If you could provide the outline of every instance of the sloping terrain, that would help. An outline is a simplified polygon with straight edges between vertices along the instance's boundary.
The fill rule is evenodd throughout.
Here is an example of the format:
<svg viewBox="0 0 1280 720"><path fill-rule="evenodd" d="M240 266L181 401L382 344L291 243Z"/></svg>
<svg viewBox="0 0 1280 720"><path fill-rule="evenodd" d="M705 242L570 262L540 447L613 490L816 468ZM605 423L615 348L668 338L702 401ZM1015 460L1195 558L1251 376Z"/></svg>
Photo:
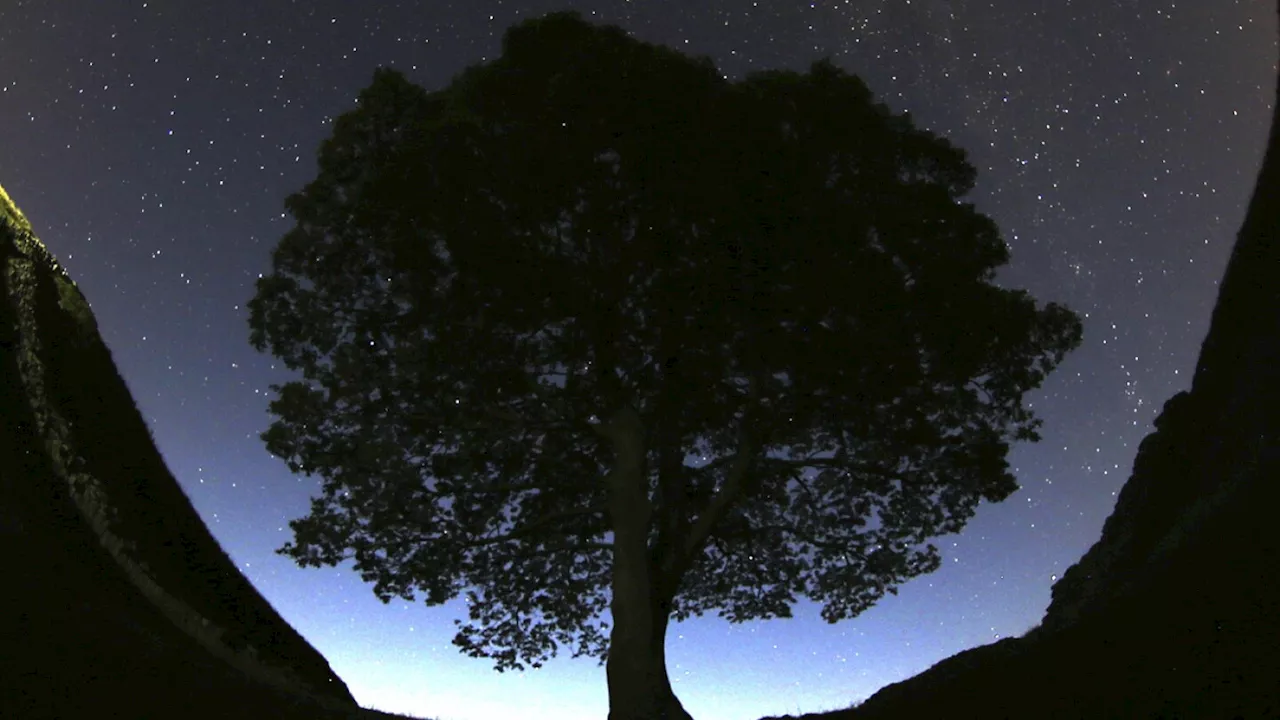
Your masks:
<svg viewBox="0 0 1280 720"><path fill-rule="evenodd" d="M399 717L361 709L321 655L287 624L236 568L208 530L167 468L104 343L85 299L0 188L0 557L7 559L0 594L0 718L169 717L284 718Z"/></svg>
<svg viewBox="0 0 1280 720"><path fill-rule="evenodd" d="M962 652L905 681L886 687L854 709L802 716L809 720L868 720L920 718L1280 718L1280 533L1276 533L1280 492L1280 364L1280 102L1249 211L1233 249L1190 390L1172 397L1139 449L1132 472L1097 543L1055 585L1043 623L1025 635Z"/></svg>

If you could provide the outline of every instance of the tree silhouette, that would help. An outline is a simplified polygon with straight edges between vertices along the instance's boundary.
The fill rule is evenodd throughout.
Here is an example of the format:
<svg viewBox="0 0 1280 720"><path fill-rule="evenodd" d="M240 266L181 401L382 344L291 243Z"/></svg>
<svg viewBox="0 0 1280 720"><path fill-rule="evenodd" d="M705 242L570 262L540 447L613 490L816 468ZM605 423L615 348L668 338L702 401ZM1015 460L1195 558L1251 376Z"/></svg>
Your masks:
<svg viewBox="0 0 1280 720"><path fill-rule="evenodd" d="M295 471L321 475L324 489L280 552L304 566L335 565L349 558L383 601L395 596L440 604L465 592L470 616L453 641L468 655L493 659L498 670L537 667L563 646L606 663L612 719L688 717L670 688L663 655L667 622L715 610L731 621L787 616L798 595L820 602L828 622L857 615L906 580L940 566L932 535L959 532L981 499L1000 501L1017 489L1005 458L1011 441L1037 439L1037 421L1021 401L1080 342L1080 322L1068 309L990 284L1009 253L992 221L960 201L976 177L963 152L876 103L863 83L823 60L806 73L764 72L730 83L709 62L631 39L620 28L592 26L573 13L555 13L509 29L500 59L469 68L439 92L428 93L383 68L321 147L318 177L286 202L297 226L283 237L250 305L251 342L306 378L276 387L265 443Z"/></svg>

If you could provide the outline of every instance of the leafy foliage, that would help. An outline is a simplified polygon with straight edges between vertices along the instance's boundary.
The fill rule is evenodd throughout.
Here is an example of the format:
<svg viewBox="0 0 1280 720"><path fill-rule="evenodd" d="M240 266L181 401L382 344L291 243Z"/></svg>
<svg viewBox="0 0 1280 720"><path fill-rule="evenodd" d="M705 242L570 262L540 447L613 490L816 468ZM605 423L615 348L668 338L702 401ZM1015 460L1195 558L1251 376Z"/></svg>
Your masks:
<svg viewBox="0 0 1280 720"><path fill-rule="evenodd" d="M283 237L250 305L251 341L305 378L276 387L266 445L295 471L321 475L324 489L281 552L303 565L337 564L348 558L384 601L396 596L439 604L466 591L471 615L454 640L467 654L493 658L498 669L537 666L561 647L603 658L608 650L601 614L609 602L612 527L603 483L612 454L592 430L596 419L628 405L643 418L652 513L650 540L657 606L677 619L716 610L731 620L787 616L798 595L817 600L829 622L859 614L906 580L939 567L933 536L960 531L980 500L1001 501L1017 488L1005 459L1011 441L1037 439L1038 421L1021 401L1080 342L1081 324L1070 310L991 283L1009 253L994 223L961 200L976 178L963 152L876 103L863 82L823 60L806 73L764 72L730 83L711 65L559 12L510 29L499 60L470 68L445 89L429 94L392 70L381 70L321 148L319 176L287 202L297 226Z"/></svg>

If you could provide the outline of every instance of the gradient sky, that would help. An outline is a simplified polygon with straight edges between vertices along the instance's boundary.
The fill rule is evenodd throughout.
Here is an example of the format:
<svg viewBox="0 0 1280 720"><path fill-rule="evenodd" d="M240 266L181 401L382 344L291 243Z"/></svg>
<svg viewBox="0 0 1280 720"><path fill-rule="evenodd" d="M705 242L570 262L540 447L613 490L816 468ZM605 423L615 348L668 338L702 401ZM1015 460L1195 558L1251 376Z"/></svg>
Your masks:
<svg viewBox="0 0 1280 720"><path fill-rule="evenodd" d="M294 477L257 437L269 424L267 386L292 375L249 346L245 306L277 240L291 227L282 200L314 177L316 149L380 64L394 66L428 90L441 89L462 67L497 56L503 30L525 18L572 7L596 23L619 24L638 38L709 57L733 80L755 69L804 69L823 55L864 78L880 99L968 150L981 175L972 200L1000 224L1013 251L1000 282L1070 306L1085 318L1085 342L1031 398L1045 422L1041 444L1016 447L1010 458L1023 488L1002 504L983 505L962 535L941 538L945 565L857 618L827 626L813 604L801 603L794 619L732 625L712 616L672 626L667 652L676 692L698 720L739 720L844 707L964 649L1027 630L1041 619L1052 582L1094 542L1162 401L1188 386L1226 261L1261 163L1276 73L1276 14L1273 0L756 0L471 0L422 2L239 0L0 0L0 180L88 298L105 339L175 476L226 551L262 593L328 660L363 706L449 720L604 718L607 708L604 671L591 660L558 659L536 672L497 674L486 661L467 658L449 644L461 603L432 608L399 601L384 606L349 568L301 569L272 551L292 538L287 521L305 514L320 481Z"/></svg>

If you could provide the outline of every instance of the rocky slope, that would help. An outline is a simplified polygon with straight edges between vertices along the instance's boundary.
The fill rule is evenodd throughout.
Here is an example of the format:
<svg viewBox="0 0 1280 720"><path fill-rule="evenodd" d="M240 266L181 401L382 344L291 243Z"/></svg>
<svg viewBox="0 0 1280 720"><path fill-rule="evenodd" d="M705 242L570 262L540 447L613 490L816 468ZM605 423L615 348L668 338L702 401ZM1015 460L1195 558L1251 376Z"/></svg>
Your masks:
<svg viewBox="0 0 1280 720"><path fill-rule="evenodd" d="M873 720L897 718L1280 718L1280 539L1275 531L1280 493L1280 292L1280 115L1277 111L1257 186L1231 256L1190 390L1171 397L1139 451L1131 474L1097 543L1054 585L1051 604L1041 624L1025 635L963 652L908 680L884 688L855 709L803 716L810 720Z"/></svg>
<svg viewBox="0 0 1280 720"><path fill-rule="evenodd" d="M209 532L164 463L78 288L33 233L29 224L0 187L0 556L7 560L0 593L0 718L128 717L256 717L295 718L396 717L361 710L324 658L284 621L237 569Z"/></svg>

